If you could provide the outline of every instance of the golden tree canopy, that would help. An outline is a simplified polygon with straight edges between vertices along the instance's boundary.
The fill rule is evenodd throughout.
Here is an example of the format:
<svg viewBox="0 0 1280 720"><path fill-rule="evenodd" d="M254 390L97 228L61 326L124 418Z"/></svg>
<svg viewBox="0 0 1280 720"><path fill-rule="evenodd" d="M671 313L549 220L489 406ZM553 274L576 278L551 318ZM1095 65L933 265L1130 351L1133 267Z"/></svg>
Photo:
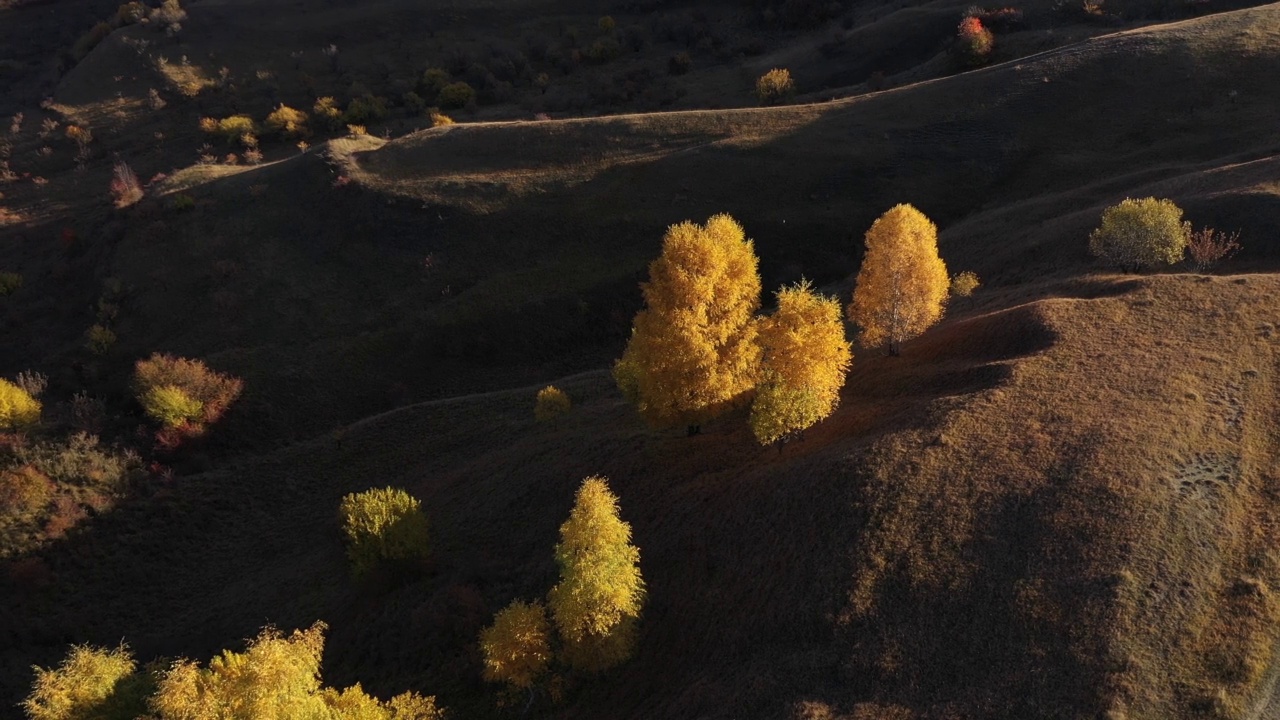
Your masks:
<svg viewBox="0 0 1280 720"><path fill-rule="evenodd" d="M505 682L516 688L530 688L547 666L552 656L549 639L549 625L544 607L538 602L528 603L514 601L495 616L493 625L484 629L481 635L481 647L484 657L484 679L493 682Z"/></svg>
<svg viewBox="0 0 1280 720"><path fill-rule="evenodd" d="M947 270L937 251L937 228L925 215L911 205L899 203L876 220L865 235L866 253L856 281L852 302L848 308L849 319L861 327L863 344L873 346L888 343L892 354L897 354L902 342L917 336L941 318L949 286Z"/></svg>
<svg viewBox="0 0 1280 720"><path fill-rule="evenodd" d="M643 418L653 426L695 425L722 412L755 387L760 354L756 344L754 315L760 305L760 283L757 257L741 226L727 214L712 216L704 226L689 221L668 228L661 256L650 265L650 281L642 285L646 307L636 315L631 340L614 373L624 393L635 398Z"/></svg>
<svg viewBox="0 0 1280 720"><path fill-rule="evenodd" d="M805 429L831 414L836 407L852 358L838 301L814 292L808 281L779 290L777 294L778 307L774 314L760 321L759 342L763 351L763 377L752 406L751 423L754 434L761 443L768 444Z"/></svg>
<svg viewBox="0 0 1280 720"><path fill-rule="evenodd" d="M569 651L567 655L571 662L588 669L603 669L625 658L628 653L611 651L608 658L572 652L575 646L599 645L628 621L638 619L645 597L645 586L638 566L640 550L630 543L632 527L620 519L617 497L611 493L604 478L588 477L582 484L569 518L560 528L561 540L554 550L562 579L549 593L549 601L556 626Z"/></svg>

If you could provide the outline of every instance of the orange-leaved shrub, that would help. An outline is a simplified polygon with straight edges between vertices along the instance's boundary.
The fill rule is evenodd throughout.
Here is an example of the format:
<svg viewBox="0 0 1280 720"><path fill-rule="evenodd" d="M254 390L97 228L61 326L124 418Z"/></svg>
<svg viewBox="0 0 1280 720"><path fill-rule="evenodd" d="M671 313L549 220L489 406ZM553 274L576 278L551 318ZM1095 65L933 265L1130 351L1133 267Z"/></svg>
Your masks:
<svg viewBox="0 0 1280 720"><path fill-rule="evenodd" d="M778 307L774 313L759 322L759 340L763 353L762 381L756 390L750 417L753 433L760 443L767 444L788 439L830 415L836 407L852 358L850 345L846 337L840 304L838 300L815 293L808 282L779 289L777 295Z"/></svg>
<svg viewBox="0 0 1280 720"><path fill-rule="evenodd" d="M1230 259L1241 247L1239 243L1240 232L1229 233L1216 230L1210 227L1191 232L1188 238L1187 252L1197 270L1204 273L1223 260Z"/></svg>
<svg viewBox="0 0 1280 720"><path fill-rule="evenodd" d="M704 226L687 221L670 227L664 237L662 255L649 265L649 281L641 285L646 307L636 315L631 336L622 358L615 364L614 377L623 394L636 404L642 417L653 427L687 424L691 433L696 432L700 423L724 412L754 388L759 368L760 351L756 341L755 313L760 307L761 284L753 245L735 219L723 214L711 217Z"/></svg>
<svg viewBox="0 0 1280 720"><path fill-rule="evenodd" d="M196 402L200 405L197 413L190 413L189 425L202 426L218 421L243 390L243 381L212 370L200 360L183 358L156 352L150 358L136 362L132 384L135 396L145 408L149 404L158 408L156 392L163 388L172 389L164 392L170 405L190 410ZM172 390L177 390L192 403L182 404ZM156 416L152 418L164 424L170 415Z"/></svg>
<svg viewBox="0 0 1280 720"><path fill-rule="evenodd" d="M937 228L924 214L909 204L898 204L878 218L865 235L866 251L857 279L848 313L850 320L862 328L862 343L869 347L888 343L890 354L899 355L901 343L919 335L942 317L949 286L947 270L937 251Z"/></svg>
<svg viewBox="0 0 1280 720"><path fill-rule="evenodd" d="M977 66L986 63L989 59L994 47L994 35L986 28L978 17L970 16L964 18L959 25L955 42L955 52L961 63L970 66Z"/></svg>
<svg viewBox="0 0 1280 720"><path fill-rule="evenodd" d="M631 542L631 527L619 517L618 500L602 477L587 477L579 489L570 517L560 528L561 539L554 550L561 578L548 597L552 615L563 644L564 659L573 667L590 672L600 671L617 665L629 658L634 645L637 621L647 594L639 566L639 551Z"/></svg>

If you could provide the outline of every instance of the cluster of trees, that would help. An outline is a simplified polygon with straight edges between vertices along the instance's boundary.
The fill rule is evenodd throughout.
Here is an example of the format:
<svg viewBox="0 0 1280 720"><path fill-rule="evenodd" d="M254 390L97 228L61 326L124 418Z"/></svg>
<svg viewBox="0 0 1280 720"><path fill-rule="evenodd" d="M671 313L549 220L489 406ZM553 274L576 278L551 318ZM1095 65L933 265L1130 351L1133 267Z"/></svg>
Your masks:
<svg viewBox="0 0 1280 720"><path fill-rule="evenodd" d="M618 387L653 427L687 425L693 435L701 423L751 400L751 427L763 445L787 439L833 413L853 357L837 299L818 294L807 281L777 291L777 309L771 316L759 318L761 286L756 255L740 224L727 215L716 215L703 226L688 221L668 228L661 256L650 265L650 281L641 285L646 307L637 314L628 346L613 368ZM887 345L891 354L899 354L901 343L920 334L942 316L950 282L944 262L938 257L936 225L911 205L898 205L879 217L866 234L866 253L846 316L860 327L864 345Z"/></svg>
<svg viewBox="0 0 1280 720"><path fill-rule="evenodd" d="M286 636L274 628L265 628L241 653L225 650L204 666L184 658L168 664L158 661L140 669L126 647L111 649L75 645L57 668L35 668L36 680L23 706L29 720L245 720L442 720L446 716L434 698L407 691L384 702L367 695L358 683L341 691L321 685L320 668L326 625L320 622Z"/></svg>
<svg viewBox="0 0 1280 720"><path fill-rule="evenodd" d="M1153 266L1173 264L1188 256L1199 271L1206 271L1239 250L1239 233L1227 233L1208 228L1193 230L1191 223L1183 220L1183 210L1170 200L1149 197L1140 199L1127 199L1104 210L1099 227L1089 236L1089 249L1092 254L1125 270L1136 271Z"/></svg>
<svg viewBox="0 0 1280 720"><path fill-rule="evenodd" d="M569 519L560 527L560 541L555 548L555 557L560 570L560 581L548 592L546 604L516 600L494 616L494 623L482 631L480 639L486 681L506 683L511 689L528 691L531 702L537 685L559 663L564 669L596 674L619 664L631 656L637 636L637 624L647 592L639 569L639 549L631 544L631 526L620 518L618 499L610 490L604 477L587 477L578 491Z"/></svg>

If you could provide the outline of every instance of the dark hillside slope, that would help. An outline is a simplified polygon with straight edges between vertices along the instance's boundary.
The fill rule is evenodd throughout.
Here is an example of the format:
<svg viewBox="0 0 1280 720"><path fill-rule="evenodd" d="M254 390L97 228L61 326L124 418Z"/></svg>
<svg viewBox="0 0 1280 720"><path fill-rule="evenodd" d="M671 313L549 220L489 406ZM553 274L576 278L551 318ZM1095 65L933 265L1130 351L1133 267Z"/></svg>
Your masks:
<svg viewBox="0 0 1280 720"><path fill-rule="evenodd" d="M330 679L387 694L409 686L437 693L463 717L491 715L492 694L480 682L475 637L492 612L514 597L537 598L555 581L551 549L577 483L588 473L608 474L634 530L650 592L638 655L631 663L571 692L555 717L785 717L796 708L864 717L1073 718L1120 710L1129 718L1193 718L1215 708L1233 718L1255 697L1275 639L1280 558L1270 539L1278 521L1274 305L1280 280L1258 276L1094 280L1046 289L1059 297L989 314L959 314L894 357L859 356L838 413L781 453L755 446L741 418L727 418L693 439L645 430L600 371L563 379L576 409L554 426L532 422L532 387L408 407L352 426L348 431L209 474L177 480L170 491L102 518L47 553L56 580L45 592L15 598L4 628L4 696L15 699L27 681L26 663L53 661L71 639L111 644L124 636L142 656L208 653L270 621L291 628L321 617L333 627L325 665ZM432 527L435 567L428 576L393 590L362 589L349 581L333 514L342 493L382 484L404 485L424 500Z"/></svg>
<svg viewBox="0 0 1280 720"><path fill-rule="evenodd" d="M250 380L237 435L262 438L303 437L407 400L480 390L598 365L617 351L639 298L635 290L667 224L726 211L743 221L761 256L767 287L805 275L825 283L845 278L857 268L861 234L875 216L896 202L913 202L943 226L942 252L952 270L975 270L992 285L1080 273L1088 267L1084 239L1102 207L1128 195L1167 194L1190 209L1192 221L1244 229L1244 262L1272 263L1276 250L1268 231L1280 223L1271 169L1277 148L1272 119L1280 112L1280 89L1272 68L1280 52L1280 7L1268 6L1106 36L1019 62L856 99L797 107L640 115L569 121L466 124L426 131L387 143L371 138L333 141L328 148L332 169L308 155L189 187L197 209L177 214L161 204L127 214L97 275L120 277L133 292L121 320L120 347L101 374L155 349L210 356ZM59 286L54 274L14 298L13 331L0 340L7 357L49 359L78 344L83 325L46 321L45 308L23 313L23 302ZM170 308L191 309L175 324Z"/></svg>

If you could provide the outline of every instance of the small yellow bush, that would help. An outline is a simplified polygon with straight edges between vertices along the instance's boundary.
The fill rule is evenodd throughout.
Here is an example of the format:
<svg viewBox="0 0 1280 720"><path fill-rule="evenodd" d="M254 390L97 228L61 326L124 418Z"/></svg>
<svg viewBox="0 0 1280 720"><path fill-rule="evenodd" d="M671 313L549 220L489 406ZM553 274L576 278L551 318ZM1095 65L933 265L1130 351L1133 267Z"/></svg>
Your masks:
<svg viewBox="0 0 1280 720"><path fill-rule="evenodd" d="M347 539L348 555L357 576L364 575L386 561L399 562L418 560L427 557L429 551L427 521L421 510L419 501L400 489L388 487L381 489L373 489L344 496L340 506L340 516L343 532Z"/></svg>
<svg viewBox="0 0 1280 720"><path fill-rule="evenodd" d="M980 287L981 283L977 275L969 270L958 274L951 280L950 291L953 296L964 297L971 296L976 289Z"/></svg>
<svg viewBox="0 0 1280 720"><path fill-rule="evenodd" d="M430 112L430 119L433 127L446 126L455 124L455 120L444 114L434 110Z"/></svg>
<svg viewBox="0 0 1280 720"><path fill-rule="evenodd" d="M788 69L773 68L757 80L756 87L757 96L763 105L773 105L782 103L791 98L795 92L795 84Z"/></svg>
<svg viewBox="0 0 1280 720"><path fill-rule="evenodd" d="M492 682L505 682L516 688L530 688L546 668L551 659L549 624L544 607L536 601L528 604L518 600L513 602L495 616L493 624L482 631L480 644L484 657L483 679Z"/></svg>
<svg viewBox="0 0 1280 720"><path fill-rule="evenodd" d="M172 385L164 385L148 389L139 399L147 416L167 427L176 427L189 423L199 422L202 414L203 403L190 397L181 389Z"/></svg>
<svg viewBox="0 0 1280 720"><path fill-rule="evenodd" d="M1117 205L1109 207L1103 213L1100 226L1089 236L1089 249L1092 254L1126 269L1134 270L1160 263L1171 264L1179 261L1183 258L1191 233L1191 224L1182 220L1183 211L1170 200L1150 197L1137 200L1126 199Z"/></svg>
<svg viewBox="0 0 1280 720"><path fill-rule="evenodd" d="M307 126L308 114L281 104L277 109L267 116L265 123L269 130L287 138L300 138L310 136L310 131Z"/></svg>
<svg viewBox="0 0 1280 720"><path fill-rule="evenodd" d="M318 98L313 106L312 112L320 123L330 130L336 130L342 127L342 112L338 109L335 98L327 96Z"/></svg>
<svg viewBox="0 0 1280 720"><path fill-rule="evenodd" d="M74 645L63 661L56 669L35 668L36 678L31 692L22 704L30 720L90 720L116 718L130 718L145 715L146 678L136 674L136 665L129 651L123 647L110 650Z"/></svg>
<svg viewBox="0 0 1280 720"><path fill-rule="evenodd" d="M567 413L571 407L571 402L566 393L553 386L548 386L538 392L535 405L535 418L540 422L556 418Z"/></svg>
<svg viewBox="0 0 1280 720"><path fill-rule="evenodd" d="M246 135L252 135L258 131L252 118L246 115L234 115L220 120L209 117L200 118L199 126L204 133L220 136L231 143Z"/></svg>

